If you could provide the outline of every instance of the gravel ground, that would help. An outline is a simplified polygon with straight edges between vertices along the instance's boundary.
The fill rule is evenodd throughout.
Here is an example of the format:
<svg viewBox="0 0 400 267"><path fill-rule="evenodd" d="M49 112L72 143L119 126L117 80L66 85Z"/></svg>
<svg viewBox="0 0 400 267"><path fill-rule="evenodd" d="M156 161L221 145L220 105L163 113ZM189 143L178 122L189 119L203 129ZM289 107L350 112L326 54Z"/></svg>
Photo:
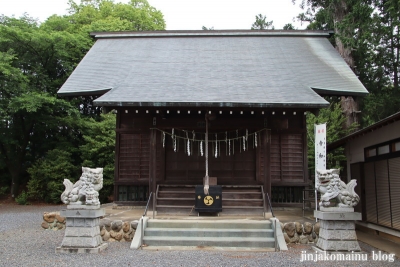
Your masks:
<svg viewBox="0 0 400 267"><path fill-rule="evenodd" d="M58 211L61 206L21 206L10 204L0 204L0 266L88 266L92 267L97 266L188 266L192 267L199 266L203 267L232 266L400 266L400 261L396 258L394 262L382 261L374 261L371 254L373 250L377 253L377 249L360 242L362 250L369 253L367 261L321 261L315 262L305 261L301 262L302 254L307 253L315 254L310 245L295 245L290 247L288 251L263 253L259 252L223 252L201 251L154 251L130 250L130 242L111 242L106 250L98 254L56 254L54 249L62 243L64 231L42 230L41 225L43 212Z"/></svg>

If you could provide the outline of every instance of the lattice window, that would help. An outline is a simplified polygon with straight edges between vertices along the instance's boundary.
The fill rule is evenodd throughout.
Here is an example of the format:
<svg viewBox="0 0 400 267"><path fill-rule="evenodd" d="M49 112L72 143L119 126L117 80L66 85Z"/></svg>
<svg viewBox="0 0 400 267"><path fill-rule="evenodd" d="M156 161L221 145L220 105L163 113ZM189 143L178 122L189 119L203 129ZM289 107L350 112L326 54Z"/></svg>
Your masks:
<svg viewBox="0 0 400 267"><path fill-rule="evenodd" d="M271 150L270 154L271 160L271 174L272 180L291 181L295 180L299 181L304 179L304 154L303 139L302 134L273 134L271 138Z"/></svg>
<svg viewBox="0 0 400 267"><path fill-rule="evenodd" d="M130 181L137 181L144 180L148 181L149 177L149 167L150 147L149 134L120 134L119 145L119 181L127 180Z"/></svg>

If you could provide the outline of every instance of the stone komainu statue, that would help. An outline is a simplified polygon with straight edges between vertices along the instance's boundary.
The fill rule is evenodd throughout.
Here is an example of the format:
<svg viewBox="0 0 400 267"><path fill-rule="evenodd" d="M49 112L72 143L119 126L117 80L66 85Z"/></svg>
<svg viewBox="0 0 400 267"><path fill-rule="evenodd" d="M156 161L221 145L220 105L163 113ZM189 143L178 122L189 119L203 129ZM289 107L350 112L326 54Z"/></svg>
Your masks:
<svg viewBox="0 0 400 267"><path fill-rule="evenodd" d="M358 195L355 193L354 189L357 184L356 180L352 180L346 185L339 177L340 169L331 169L329 170L317 170L317 182L316 186L317 190L321 193L321 199L319 205L323 207L330 207L330 200L336 198L337 200L337 207L353 207L357 205L360 199Z"/></svg>
<svg viewBox="0 0 400 267"><path fill-rule="evenodd" d="M74 184L67 179L64 179L65 190L61 196L61 201L66 204L75 205L101 205L98 197L99 195L98 191L103 187L103 168L93 168L82 167L82 174L79 180Z"/></svg>

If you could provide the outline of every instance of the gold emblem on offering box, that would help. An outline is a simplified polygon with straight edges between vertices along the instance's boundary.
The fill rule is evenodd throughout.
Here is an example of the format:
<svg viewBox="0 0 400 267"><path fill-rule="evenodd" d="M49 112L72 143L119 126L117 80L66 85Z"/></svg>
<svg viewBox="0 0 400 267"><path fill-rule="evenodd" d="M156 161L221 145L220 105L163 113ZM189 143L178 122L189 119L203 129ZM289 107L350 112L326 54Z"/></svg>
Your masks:
<svg viewBox="0 0 400 267"><path fill-rule="evenodd" d="M199 194L198 199L201 199L201 196Z"/></svg>
<svg viewBox="0 0 400 267"><path fill-rule="evenodd" d="M204 201L205 205L209 206L212 205L214 200L213 200L212 196L205 196Z"/></svg>
<svg viewBox="0 0 400 267"><path fill-rule="evenodd" d="M219 199L221 197L217 196L216 195L216 199Z"/></svg>

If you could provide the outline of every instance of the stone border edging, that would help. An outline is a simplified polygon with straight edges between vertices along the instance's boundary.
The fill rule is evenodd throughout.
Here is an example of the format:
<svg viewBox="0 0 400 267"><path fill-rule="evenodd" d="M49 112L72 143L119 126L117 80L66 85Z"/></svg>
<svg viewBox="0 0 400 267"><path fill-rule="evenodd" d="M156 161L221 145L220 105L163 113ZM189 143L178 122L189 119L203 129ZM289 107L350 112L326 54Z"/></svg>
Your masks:
<svg viewBox="0 0 400 267"><path fill-rule="evenodd" d="M303 224L299 222L289 222L285 224L281 223L281 226L284 237L287 244L291 243L292 244L302 244L317 243L319 237L320 223L321 222L317 222L313 224L309 222L304 222Z"/></svg>
<svg viewBox="0 0 400 267"><path fill-rule="evenodd" d="M132 241L138 224L138 220L131 221L131 222L119 220L111 220L107 218L104 218L100 220L99 228L100 226L100 234L103 241L112 242L117 241L121 242L128 241ZM44 212L43 217L43 221L41 225L43 229L56 231L61 230L66 228L66 217L60 216L60 212Z"/></svg>

